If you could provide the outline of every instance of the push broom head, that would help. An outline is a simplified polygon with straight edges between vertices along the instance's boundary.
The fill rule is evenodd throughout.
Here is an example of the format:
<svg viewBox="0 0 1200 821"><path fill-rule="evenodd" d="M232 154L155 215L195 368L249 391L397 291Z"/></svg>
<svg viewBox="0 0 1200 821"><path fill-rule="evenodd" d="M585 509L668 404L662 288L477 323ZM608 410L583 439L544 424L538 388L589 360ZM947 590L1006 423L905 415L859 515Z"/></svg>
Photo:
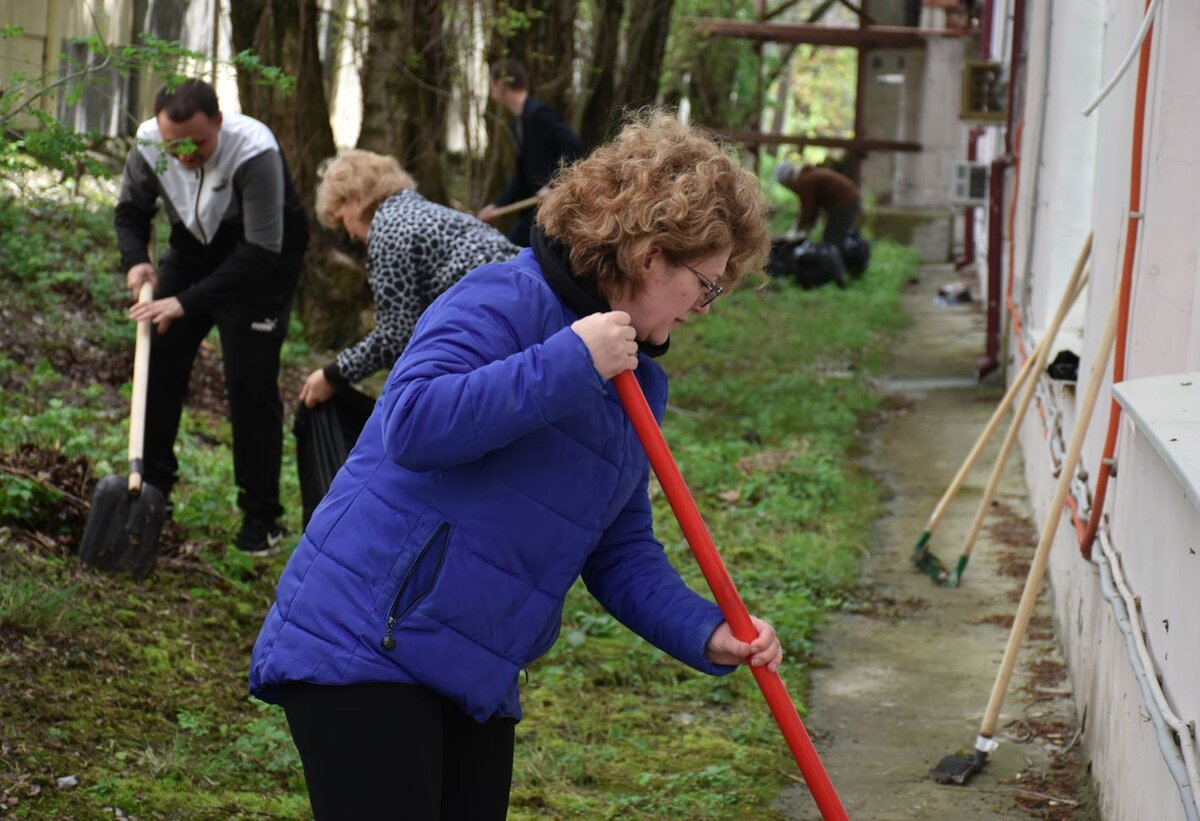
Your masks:
<svg viewBox="0 0 1200 821"><path fill-rule="evenodd" d="M938 784L954 784L963 785L976 773L980 771L986 763L988 756L986 752L976 750L970 754L964 755L946 755L929 773Z"/></svg>

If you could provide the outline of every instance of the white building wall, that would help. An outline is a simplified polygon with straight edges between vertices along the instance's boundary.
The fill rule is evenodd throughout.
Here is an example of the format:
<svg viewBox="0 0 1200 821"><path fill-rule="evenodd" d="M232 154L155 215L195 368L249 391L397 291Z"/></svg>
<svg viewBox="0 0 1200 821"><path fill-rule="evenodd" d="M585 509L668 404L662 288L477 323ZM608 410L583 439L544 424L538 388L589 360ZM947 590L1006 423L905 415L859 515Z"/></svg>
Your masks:
<svg viewBox="0 0 1200 821"><path fill-rule="evenodd" d="M1028 19L1028 103L1024 137L1022 170L1028 197L1025 255L1017 260L1018 277L1029 283L1026 323L1032 329L1046 328L1055 312L1090 227L1097 136L1095 122L1079 113L1100 83L1100 1L1031 4ZM1064 330L1078 332L1082 327L1087 299L1082 299L1064 324Z"/></svg>
<svg viewBox="0 0 1200 821"><path fill-rule="evenodd" d="M1088 230L1095 231L1090 287L1059 340L1081 354L1080 380L1074 388L1047 384L1042 412L1027 415L1021 437L1031 498L1038 520L1045 521L1057 479L1048 426L1061 454L1074 429L1078 398L1084 395L1123 266L1129 196L1136 62L1096 112L1086 119L1080 113L1127 55L1141 21L1143 4L1109 0L1026 1L1025 65L1018 78L1024 98L1014 122L1023 124L1013 242L1014 293L1027 327L1036 331L1049 323ZM1147 110L1142 219L1136 257L1124 389L1147 377L1200 369L1200 138L1200 6L1167 0L1154 32ZM1103 598L1098 567L1082 558L1068 510L1052 549L1048 574L1077 704L1086 727L1083 738L1105 819L1185 819L1185 803L1170 769L1183 761L1173 743L1159 739L1112 606ZM1149 676L1159 676L1171 707L1184 721L1200 720L1200 518L1200 494L1189 492L1153 445L1162 423L1143 420L1141 427L1124 420L1120 428L1117 476L1110 481L1105 511L1110 514L1112 542L1129 585L1141 603L1141 623L1153 661ZM1094 492L1112 401L1110 356L1081 457L1089 492ZM996 54L1008 62L1008 26L1016 0L996 3ZM981 162L1001 154L1003 140L993 139ZM1180 413L1191 410L1200 425L1200 406L1185 402ZM1002 215L1007 229L1009 201Z"/></svg>
<svg viewBox="0 0 1200 821"><path fill-rule="evenodd" d="M1134 282L1131 322L1138 332L1131 338L1128 373L1147 376L1186 370L1189 362L1200 358L1193 317L1200 218L1200 140L1200 52L1200 15L1195 13L1195 3L1164 3L1159 24L1155 26L1150 99L1146 116L1147 130L1146 155L1149 160L1139 265Z"/></svg>

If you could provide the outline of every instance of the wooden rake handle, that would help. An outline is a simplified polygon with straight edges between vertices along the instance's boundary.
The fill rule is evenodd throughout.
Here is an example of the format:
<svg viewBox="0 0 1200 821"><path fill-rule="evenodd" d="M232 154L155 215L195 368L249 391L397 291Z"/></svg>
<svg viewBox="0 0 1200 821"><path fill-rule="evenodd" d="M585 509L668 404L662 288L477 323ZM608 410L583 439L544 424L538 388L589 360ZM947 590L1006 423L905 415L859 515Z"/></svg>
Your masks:
<svg viewBox="0 0 1200 821"><path fill-rule="evenodd" d="M130 469L129 476L129 492L135 495L140 493L143 479L142 474L144 469L143 458L151 335L151 320L143 320L137 323L135 349L130 419L128 456ZM140 288L138 302L145 303L153 300L153 285L147 281Z"/></svg>
<svg viewBox="0 0 1200 821"><path fill-rule="evenodd" d="M1018 437L1025 414L1035 395L1038 381L1063 321L1085 286L1088 279L1087 262L1090 256L1094 235L1090 232L1078 258L1055 314L1045 334L1046 344L1037 346L1033 371L1026 383L1025 390L1016 409L963 544L961 555L970 556L979 533L999 486L1008 457Z"/></svg>
<svg viewBox="0 0 1200 821"><path fill-rule="evenodd" d="M1063 459L1056 488L1025 584L998 675L991 693L980 731L982 737L990 739L994 734L999 714L1015 665L1020 646L1030 621L1047 563L1050 548L1054 540L1087 433L1090 421L1109 361L1114 339L1120 300L1113 298L1097 353L1097 358L1089 374L1086 392L1076 419L1067 453Z"/></svg>
<svg viewBox="0 0 1200 821"><path fill-rule="evenodd" d="M717 603L736 638L748 643L757 638L758 633L686 485L636 379L632 371L624 371L613 379L626 411ZM815 802L826 820L848 821L848 816L816 751L778 673L769 672L766 667L751 667L752 673L800 769Z"/></svg>
<svg viewBox="0 0 1200 821"><path fill-rule="evenodd" d="M964 483L967 476L993 434L1000 424L1005 414L1033 370L1037 351L1049 343L1049 337L1045 336L1038 342L1033 355L1028 357L1001 400L998 404L985 427L931 514L925 529L931 532L936 529L949 506Z"/></svg>

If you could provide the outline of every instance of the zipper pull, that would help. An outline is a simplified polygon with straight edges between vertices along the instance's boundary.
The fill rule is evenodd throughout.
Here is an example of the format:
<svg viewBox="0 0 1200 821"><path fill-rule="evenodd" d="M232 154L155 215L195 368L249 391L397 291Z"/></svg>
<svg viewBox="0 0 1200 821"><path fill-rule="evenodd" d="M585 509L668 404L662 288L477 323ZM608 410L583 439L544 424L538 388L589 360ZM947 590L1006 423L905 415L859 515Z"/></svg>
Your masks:
<svg viewBox="0 0 1200 821"><path fill-rule="evenodd" d="M395 620L395 616L389 616L386 622L386 634L381 640L381 645L384 650L389 651L393 650L396 644L395 640L392 633Z"/></svg>

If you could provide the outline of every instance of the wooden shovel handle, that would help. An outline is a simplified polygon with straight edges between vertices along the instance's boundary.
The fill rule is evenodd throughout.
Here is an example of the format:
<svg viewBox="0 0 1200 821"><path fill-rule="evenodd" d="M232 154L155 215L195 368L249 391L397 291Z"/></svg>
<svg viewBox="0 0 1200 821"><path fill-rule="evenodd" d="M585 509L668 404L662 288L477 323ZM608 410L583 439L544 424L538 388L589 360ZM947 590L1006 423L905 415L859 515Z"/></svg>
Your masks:
<svg viewBox="0 0 1200 821"><path fill-rule="evenodd" d="M537 195L503 206L495 208L492 214L493 218L502 216L521 211L534 206L539 202L540 198Z"/></svg>
<svg viewBox="0 0 1200 821"><path fill-rule="evenodd" d="M983 451L991 437L1002 421L1014 399L1025 384L1034 367L1038 353L1041 349L1053 341L1047 336L1043 336L1038 342L1032 354L1028 357L996 408L987 424L936 506L924 529L931 532L937 528L949 505L963 485L968 474Z"/></svg>
<svg viewBox="0 0 1200 821"><path fill-rule="evenodd" d="M1065 318L1083 290L1089 277L1087 266L1095 234L1090 232L1081 251L1055 314L1045 333L1046 345L1037 347L1033 372L1026 385L998 454L988 481L963 544L961 556L970 556L975 543L999 486L1008 457L1017 440L1024 417L1036 392L1039 377L1044 369L1054 341Z"/></svg>
<svg viewBox="0 0 1200 821"><path fill-rule="evenodd" d="M148 384L148 374L151 338L151 323L148 319L137 322L131 407L128 456L130 465L129 482L129 491L133 494L140 493L142 483L144 438ZM153 300L153 285L147 281L140 287L138 303L145 303Z"/></svg>
<svg viewBox="0 0 1200 821"><path fill-rule="evenodd" d="M1079 459L1099 392L1104 382L1113 345L1120 301L1114 297L1108 315L1106 324L1088 380L1086 392L1079 409L1067 453L1063 460L1056 488L1025 584L998 675L993 688L981 727L980 735L990 739L994 734L999 714L1015 665L1020 646L1030 621L1047 563L1050 549L1054 540Z"/></svg>

